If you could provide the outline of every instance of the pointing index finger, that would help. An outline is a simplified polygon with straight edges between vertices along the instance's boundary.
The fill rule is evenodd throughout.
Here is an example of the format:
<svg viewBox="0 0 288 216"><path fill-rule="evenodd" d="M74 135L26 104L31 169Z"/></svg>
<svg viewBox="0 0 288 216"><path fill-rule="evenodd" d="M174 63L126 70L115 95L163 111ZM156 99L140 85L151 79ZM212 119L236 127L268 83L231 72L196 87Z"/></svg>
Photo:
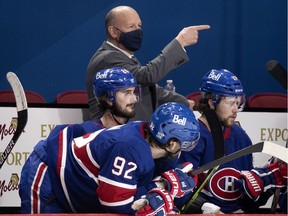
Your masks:
<svg viewBox="0 0 288 216"><path fill-rule="evenodd" d="M198 25L193 27L197 30L205 30L210 29L210 25Z"/></svg>

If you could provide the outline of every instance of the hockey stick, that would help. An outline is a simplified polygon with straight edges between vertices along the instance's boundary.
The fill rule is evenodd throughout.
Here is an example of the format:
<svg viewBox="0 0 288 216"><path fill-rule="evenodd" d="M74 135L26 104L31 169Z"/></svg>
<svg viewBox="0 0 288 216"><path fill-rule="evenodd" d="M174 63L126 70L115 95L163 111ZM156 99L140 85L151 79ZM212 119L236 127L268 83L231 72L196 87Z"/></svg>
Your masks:
<svg viewBox="0 0 288 216"><path fill-rule="evenodd" d="M270 142L266 141L264 142L260 142L251 146L250 146L238 151L223 157L215 160L196 169L189 172L188 175L193 176L197 175L207 170L213 169L208 174L207 173L208 177L206 175L206 181L210 178L220 165L228 162L240 157L244 156L248 154L259 152L269 154L282 160L286 162L287 164L288 160L287 156L288 154L288 149L277 144ZM191 198L187 204L181 209L183 209L181 213L185 213L192 204L196 199L198 195L199 194L193 193L192 197ZM200 189L202 189L204 185L203 183L202 188Z"/></svg>
<svg viewBox="0 0 288 216"><path fill-rule="evenodd" d="M270 60L270 61L266 63L266 70L281 84L283 88L287 90L287 72L279 62L275 60Z"/></svg>
<svg viewBox="0 0 288 216"><path fill-rule="evenodd" d="M8 72L6 76L7 79L11 86L12 87L16 102L17 112L18 117L17 120L17 127L15 132L11 140L8 144L6 148L0 157L0 169L1 169L5 161L11 152L17 141L24 129L27 123L28 116L27 107L28 109L26 97L21 83L18 78L16 74L12 72Z"/></svg>
<svg viewBox="0 0 288 216"><path fill-rule="evenodd" d="M207 182L218 169L220 165L219 165L209 170L209 171L206 175L202 182L201 183L196 189L196 190L192 192L192 195L190 199L187 204L184 205L181 210L181 213L185 214L186 213L191 213L192 204L194 203L198 196L201 191ZM188 173L189 175L191 174L189 173ZM202 202L201 204L203 204Z"/></svg>
<svg viewBox="0 0 288 216"><path fill-rule="evenodd" d="M244 156L248 154L257 153L264 153L278 158L287 163L288 163L288 156L287 158L288 153L288 149L282 146L268 141L263 141L265 142L260 142L252 145L252 146L247 147L228 155L221 158L217 159L198 168L187 173L191 176L194 176L199 174L205 171L238 158Z"/></svg>
<svg viewBox="0 0 288 216"><path fill-rule="evenodd" d="M258 153L256 152L269 154L282 160L287 163L288 161L287 154L288 156L288 149L282 146L268 141L263 141L265 142L260 142L252 145L252 146L247 147L228 155L221 158L217 159L198 168L189 172L188 171L188 175L193 176L197 175L207 170L213 169L223 164L248 154L256 153ZM142 204L137 203L138 207L142 208L146 204L142 202L140 203Z"/></svg>
<svg viewBox="0 0 288 216"><path fill-rule="evenodd" d="M281 189L279 188L278 187L275 191L272 202L271 207L271 213L273 213L273 215L276 211L279 199Z"/></svg>

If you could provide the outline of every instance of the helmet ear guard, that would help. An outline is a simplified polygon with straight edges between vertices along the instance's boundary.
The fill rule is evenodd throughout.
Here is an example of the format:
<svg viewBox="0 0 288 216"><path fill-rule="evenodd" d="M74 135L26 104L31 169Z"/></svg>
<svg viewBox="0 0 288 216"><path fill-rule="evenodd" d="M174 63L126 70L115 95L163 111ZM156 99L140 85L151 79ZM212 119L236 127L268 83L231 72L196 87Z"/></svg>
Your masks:
<svg viewBox="0 0 288 216"><path fill-rule="evenodd" d="M114 92L115 91L111 91L107 92L108 94L108 100L113 103L115 101L115 97L116 91Z"/></svg>
<svg viewBox="0 0 288 216"><path fill-rule="evenodd" d="M202 91L201 93L200 100L201 103L208 103L209 100L211 100L211 101L214 106L218 106L217 105L220 101L221 98L220 95L216 95L209 92L210 93ZM206 96L208 94L211 96ZM207 102L205 102L206 100Z"/></svg>
<svg viewBox="0 0 288 216"><path fill-rule="evenodd" d="M219 103L221 98L220 95L212 95L212 98L211 99L214 106L215 106Z"/></svg>

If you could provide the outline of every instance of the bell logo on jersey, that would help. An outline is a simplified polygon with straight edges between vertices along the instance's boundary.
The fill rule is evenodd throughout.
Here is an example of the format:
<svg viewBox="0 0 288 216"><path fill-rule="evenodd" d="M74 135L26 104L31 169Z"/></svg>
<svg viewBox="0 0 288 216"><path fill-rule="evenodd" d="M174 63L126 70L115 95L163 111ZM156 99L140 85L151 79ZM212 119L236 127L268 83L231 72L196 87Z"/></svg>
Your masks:
<svg viewBox="0 0 288 216"><path fill-rule="evenodd" d="M187 120L184 116L182 119L178 116L180 115L174 115L172 122L176 123L180 125L183 125L183 127L186 123Z"/></svg>

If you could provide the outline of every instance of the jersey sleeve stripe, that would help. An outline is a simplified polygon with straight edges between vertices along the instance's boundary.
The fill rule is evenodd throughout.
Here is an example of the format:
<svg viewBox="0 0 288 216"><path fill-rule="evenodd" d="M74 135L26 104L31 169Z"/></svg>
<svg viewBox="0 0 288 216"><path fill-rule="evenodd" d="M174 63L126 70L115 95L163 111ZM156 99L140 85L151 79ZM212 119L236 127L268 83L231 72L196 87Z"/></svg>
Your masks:
<svg viewBox="0 0 288 216"><path fill-rule="evenodd" d="M128 189L133 190L137 188L137 187L136 183L135 185L132 185L128 184L115 181L100 175L98 176L99 180L106 183L116 187Z"/></svg>
<svg viewBox="0 0 288 216"><path fill-rule="evenodd" d="M31 189L32 189L31 198L31 214L39 214L40 212L40 198L39 196L40 192L40 188L44 177L47 170L47 166L44 162L40 163L37 169L37 171L34 177L34 178Z"/></svg>
<svg viewBox="0 0 288 216"><path fill-rule="evenodd" d="M69 206L73 212L77 212L76 211L71 202L68 191L66 186L65 179L65 169L66 165L67 149L67 142L71 142L68 137L70 137L68 131L69 127L65 127L59 134L59 144L58 149L59 147L58 165L57 169L62 187Z"/></svg>
<svg viewBox="0 0 288 216"><path fill-rule="evenodd" d="M133 202L134 201L134 197L129 197L131 198L122 201L116 202L106 202L100 199L99 200L102 205L107 206L113 207L117 206L121 206L126 205Z"/></svg>
<svg viewBox="0 0 288 216"><path fill-rule="evenodd" d="M135 193L136 193L137 189L137 185L131 185L119 182L117 182L102 176L99 176L99 186L97 190L97 193L100 201L103 205L110 206L116 206L125 205L133 202ZM109 191L109 193L106 192ZM113 196L110 195L113 194Z"/></svg>
<svg viewBox="0 0 288 216"><path fill-rule="evenodd" d="M93 158L89 147L89 144L79 147L73 141L72 148L73 154L75 159L79 165L87 174L90 177L98 184L98 175L100 166L98 164Z"/></svg>

